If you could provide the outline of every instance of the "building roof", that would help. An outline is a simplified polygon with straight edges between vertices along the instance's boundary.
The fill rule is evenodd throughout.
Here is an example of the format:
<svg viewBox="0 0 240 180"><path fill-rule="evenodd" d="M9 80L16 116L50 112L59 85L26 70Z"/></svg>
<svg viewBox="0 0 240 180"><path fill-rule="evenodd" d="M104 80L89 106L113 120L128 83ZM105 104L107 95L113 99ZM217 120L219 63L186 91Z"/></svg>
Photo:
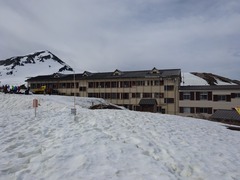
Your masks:
<svg viewBox="0 0 240 180"><path fill-rule="evenodd" d="M26 80L27 82L30 81L28 82L33 81L47 81L62 80L73 80L74 78L74 74L67 74L55 73L51 75L44 75L33 77L30 78ZM78 79L81 77L83 77L84 78L82 74L77 74L76 73L75 78Z"/></svg>
<svg viewBox="0 0 240 180"><path fill-rule="evenodd" d="M157 103L156 99L141 99L139 103L139 105L156 105Z"/></svg>
<svg viewBox="0 0 240 180"><path fill-rule="evenodd" d="M192 73L182 73L182 79L181 86L198 86L207 85L205 86L214 85L240 85L240 84L237 80L233 80L225 77L210 73L190 72Z"/></svg>
<svg viewBox="0 0 240 180"><path fill-rule="evenodd" d="M240 114L235 110L217 110L211 117L212 119L221 120L235 120L240 121Z"/></svg>
<svg viewBox="0 0 240 180"><path fill-rule="evenodd" d="M187 90L240 90L240 85L209 85L207 86L180 86L179 90L181 91L182 89L182 91Z"/></svg>
<svg viewBox="0 0 240 180"><path fill-rule="evenodd" d="M173 69L161 70L155 71L156 69L151 70L133 71L121 71L117 69L113 72L107 72L95 73L91 73L91 75L87 76L87 79L113 79L120 78L118 79L127 78L138 78L155 77L165 77L180 76L181 72L181 70L179 69Z"/></svg>
<svg viewBox="0 0 240 180"><path fill-rule="evenodd" d="M99 79L115 79L134 78L144 78L151 77L149 78L157 77L155 78L175 77L180 77L181 75L181 70L179 69L167 69L161 70L154 68L152 70L132 71L121 71L116 69L114 72L107 72L93 73L86 71L84 73L80 74L75 74L75 79L77 80L86 79L90 80ZM52 75L48 75L33 77L26 80L27 82L36 81L52 81L56 79L67 80L72 80L73 78L73 74L63 75L59 75L59 72L54 74ZM58 76L56 75L57 74L58 74Z"/></svg>

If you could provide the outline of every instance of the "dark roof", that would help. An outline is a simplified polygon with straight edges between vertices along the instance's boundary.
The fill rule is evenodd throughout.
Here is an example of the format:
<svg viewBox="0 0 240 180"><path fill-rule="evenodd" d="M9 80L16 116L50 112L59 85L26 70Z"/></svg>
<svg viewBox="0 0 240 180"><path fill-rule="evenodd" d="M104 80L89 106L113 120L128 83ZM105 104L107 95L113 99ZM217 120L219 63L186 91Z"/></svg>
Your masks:
<svg viewBox="0 0 240 180"><path fill-rule="evenodd" d="M141 99L139 103L139 105L156 105L157 103L156 99Z"/></svg>
<svg viewBox="0 0 240 180"><path fill-rule="evenodd" d="M233 82L240 85L240 81L238 80L233 80Z"/></svg>
<svg viewBox="0 0 240 180"><path fill-rule="evenodd" d="M240 85L207 85L203 86L180 86L179 90L181 91L182 90L230 90L228 89L235 90L240 90Z"/></svg>
<svg viewBox="0 0 240 180"><path fill-rule="evenodd" d="M55 73L51 75L44 75L33 77L30 78L25 81L47 81L62 80L73 80L74 78L74 74L65 74ZM75 74L75 79L83 78L84 80L85 76L84 78L82 74Z"/></svg>
<svg viewBox="0 0 240 180"><path fill-rule="evenodd" d="M93 80L96 79L115 79L134 78L141 78L154 77L158 78L171 77L180 77L181 75L181 70L179 69L175 69L157 70L157 72L155 67L153 70L132 71L122 71L116 70L113 72L107 72L93 73L85 71L83 74L75 74L75 76L76 80L85 79ZM27 81L47 81L47 80L51 81L57 78L61 79L62 80L69 80L73 79L73 74L65 75L57 77L53 75L49 75L33 77L26 80Z"/></svg>
<svg viewBox="0 0 240 180"><path fill-rule="evenodd" d="M181 72L181 70L179 69L171 69L167 70L159 70L159 73L150 73L152 72L151 70L135 71L121 71L117 70L113 72L94 73L87 77L87 79L113 79L120 78L118 79L127 78L138 78L155 77L165 77L180 76ZM118 72L120 73L115 73Z"/></svg>
<svg viewBox="0 0 240 180"><path fill-rule="evenodd" d="M217 110L211 117L212 119L221 120L236 120L240 121L240 114L235 110Z"/></svg>

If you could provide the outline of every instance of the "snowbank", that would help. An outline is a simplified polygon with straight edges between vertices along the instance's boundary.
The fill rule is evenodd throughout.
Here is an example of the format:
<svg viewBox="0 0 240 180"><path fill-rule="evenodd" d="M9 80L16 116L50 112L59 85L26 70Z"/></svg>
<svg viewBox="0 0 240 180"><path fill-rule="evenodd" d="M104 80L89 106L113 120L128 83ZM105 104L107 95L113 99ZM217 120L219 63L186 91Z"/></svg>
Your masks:
<svg viewBox="0 0 240 180"><path fill-rule="evenodd" d="M92 110L86 109L94 102L104 100L83 98L77 98L77 113L75 117L70 114L73 103L73 97L33 95L32 96L5 94L0 94L0 152L0 179L123 179L236 179L240 178L240 152L240 132L230 130L218 123L176 116L136 112L125 110ZM37 117L34 117L34 111L32 107L33 98L38 98L40 105L37 110Z"/></svg>

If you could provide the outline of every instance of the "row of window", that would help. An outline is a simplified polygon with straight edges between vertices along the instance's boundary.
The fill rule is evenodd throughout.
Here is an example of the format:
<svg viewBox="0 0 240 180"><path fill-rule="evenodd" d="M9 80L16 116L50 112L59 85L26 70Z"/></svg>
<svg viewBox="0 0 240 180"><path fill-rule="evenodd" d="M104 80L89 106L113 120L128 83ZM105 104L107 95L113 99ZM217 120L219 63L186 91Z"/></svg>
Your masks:
<svg viewBox="0 0 240 180"><path fill-rule="evenodd" d="M180 100L212 100L212 92L180 92Z"/></svg>
<svg viewBox="0 0 240 180"><path fill-rule="evenodd" d="M119 82L89 82L88 84L88 88L126 88L136 86L145 86L145 81L123 81ZM32 89L39 88L44 85L46 85L47 89L50 88L54 89L69 88L74 88L74 83L36 83L37 84L32 83L31 86ZM149 85L154 85L158 86L159 85L163 85L163 81L157 80L155 81L148 81L146 82L151 84ZM79 83L77 81L75 84L75 88L79 88L79 90L80 91L85 91L88 89L84 86L81 86L79 87ZM174 90L174 86L172 85L168 85L164 86L164 88L165 91L172 91Z"/></svg>
<svg viewBox="0 0 240 180"><path fill-rule="evenodd" d="M179 110L180 113L185 113L189 114L192 113L197 113L197 114L201 113L212 114L212 108L210 107L180 107Z"/></svg>
<svg viewBox="0 0 240 180"><path fill-rule="evenodd" d="M212 92L180 92L180 100L201 100L218 101L224 101L231 102L231 98L240 98L240 93L231 93L231 95L212 95Z"/></svg>
<svg viewBox="0 0 240 180"><path fill-rule="evenodd" d="M88 97L102 98L105 99L129 99L131 98L130 95L132 95L132 98L137 98L141 98L141 94L139 93L131 93L133 94L125 93L88 93ZM164 103L174 103L174 98L164 98ZM152 97L148 96L153 93L142 93L142 98L154 98L151 96ZM160 95L156 95L160 93L154 93L155 98L159 96ZM163 96L162 97L163 99Z"/></svg>
<svg viewBox="0 0 240 180"><path fill-rule="evenodd" d="M164 98L164 93L88 93L88 97L93 97L107 99L122 99L139 98ZM166 97L165 99L167 99Z"/></svg>
<svg viewBox="0 0 240 180"><path fill-rule="evenodd" d="M153 80L155 81L151 80L152 81L148 80L150 81L115 81L99 82L89 82L88 84L88 88L120 88L118 87L123 88L128 88L136 86L157 86L164 85L164 81L162 80Z"/></svg>
<svg viewBox="0 0 240 180"><path fill-rule="evenodd" d="M47 90L48 89L52 88L51 89L67 88L74 88L74 83L35 83L37 84L32 83L30 87L32 89L41 88L41 86L46 86ZM79 83L76 82L75 84L75 88L79 88Z"/></svg>

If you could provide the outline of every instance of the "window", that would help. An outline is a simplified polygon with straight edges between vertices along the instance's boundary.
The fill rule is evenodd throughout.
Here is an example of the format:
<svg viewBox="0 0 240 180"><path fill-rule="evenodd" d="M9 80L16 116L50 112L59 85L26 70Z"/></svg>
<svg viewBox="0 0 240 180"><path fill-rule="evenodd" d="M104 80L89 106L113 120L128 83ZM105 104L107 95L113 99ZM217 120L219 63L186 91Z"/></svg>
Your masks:
<svg viewBox="0 0 240 180"><path fill-rule="evenodd" d="M135 81L131 81L131 84L132 86L136 86L136 82Z"/></svg>
<svg viewBox="0 0 240 180"><path fill-rule="evenodd" d="M104 82L100 82L100 88L104 88L105 87L105 83Z"/></svg>
<svg viewBox="0 0 240 180"><path fill-rule="evenodd" d="M224 101L231 102L231 95L214 95L213 97L213 101Z"/></svg>
<svg viewBox="0 0 240 180"><path fill-rule="evenodd" d="M195 100L195 93L193 92L180 92L179 95L180 95L179 98L181 100ZM200 92L197 92L198 98L197 100L200 100L200 97L198 96L200 96L199 93Z"/></svg>
<svg viewBox="0 0 240 180"><path fill-rule="evenodd" d="M116 88L117 86L117 82L111 82L111 86L112 88Z"/></svg>
<svg viewBox="0 0 240 180"><path fill-rule="evenodd" d="M164 86L164 90L167 91L173 91L174 90L174 86L172 85L166 85L168 86Z"/></svg>
<svg viewBox="0 0 240 180"><path fill-rule="evenodd" d="M162 111L162 107L161 106L157 106L157 112L161 113Z"/></svg>
<svg viewBox="0 0 240 180"><path fill-rule="evenodd" d="M191 113L191 108L189 107L183 107L183 113Z"/></svg>
<svg viewBox="0 0 240 180"><path fill-rule="evenodd" d="M100 94L99 96L99 93L88 93L88 97L94 97L99 98Z"/></svg>
<svg viewBox="0 0 240 180"><path fill-rule="evenodd" d="M149 86L153 86L153 81L147 81L147 85Z"/></svg>
<svg viewBox="0 0 240 180"><path fill-rule="evenodd" d="M71 83L66 83L67 88L70 88L71 87Z"/></svg>
<svg viewBox="0 0 240 180"><path fill-rule="evenodd" d="M65 88L66 87L66 83L60 83L60 88Z"/></svg>
<svg viewBox="0 0 240 180"><path fill-rule="evenodd" d="M196 113L201 113L212 114L212 108L204 107L199 107L197 108L196 109Z"/></svg>
<svg viewBox="0 0 240 180"><path fill-rule="evenodd" d="M210 91L208 92L196 92L196 100L205 100L212 101L212 92Z"/></svg>
<svg viewBox="0 0 240 180"><path fill-rule="evenodd" d="M164 84L163 80L155 80L154 83L155 86L163 85Z"/></svg>
<svg viewBox="0 0 240 180"><path fill-rule="evenodd" d="M163 98L164 97L164 93L154 93L154 98Z"/></svg>
<svg viewBox="0 0 240 180"><path fill-rule="evenodd" d="M208 108L199 108L199 112L202 113L208 113Z"/></svg>
<svg viewBox="0 0 240 180"><path fill-rule="evenodd" d="M218 95L218 101L226 101L226 95Z"/></svg>
<svg viewBox="0 0 240 180"><path fill-rule="evenodd" d="M34 89L38 86L36 84L32 84L31 83L30 88Z"/></svg>
<svg viewBox="0 0 240 180"><path fill-rule="evenodd" d="M190 92L183 92L183 100L190 100L191 99L191 95Z"/></svg>
<svg viewBox="0 0 240 180"><path fill-rule="evenodd" d="M111 98L114 99L120 99L120 93L111 93Z"/></svg>
<svg viewBox="0 0 240 180"><path fill-rule="evenodd" d="M140 98L140 93L132 93L132 98Z"/></svg>
<svg viewBox="0 0 240 180"><path fill-rule="evenodd" d="M56 83L54 83L53 86L54 89L57 89L58 88L58 84Z"/></svg>
<svg viewBox="0 0 240 180"><path fill-rule="evenodd" d="M110 82L105 82L105 88L110 88Z"/></svg>
<svg viewBox="0 0 240 180"><path fill-rule="evenodd" d="M75 88L78 88L79 87L79 83L77 83L79 82L75 83Z"/></svg>
<svg viewBox="0 0 240 180"><path fill-rule="evenodd" d="M94 82L89 82L88 85L89 88L94 88Z"/></svg>
<svg viewBox="0 0 240 180"><path fill-rule="evenodd" d="M120 87L130 87L130 82L128 81L124 81L120 82Z"/></svg>
<svg viewBox="0 0 240 180"><path fill-rule="evenodd" d="M155 80L154 82L154 86L159 86L160 85L160 81L159 80Z"/></svg>
<svg viewBox="0 0 240 180"><path fill-rule="evenodd" d="M100 88L101 87L99 82L95 82L94 84L94 88Z"/></svg>
<svg viewBox="0 0 240 180"><path fill-rule="evenodd" d="M105 99L111 99L111 93L105 93Z"/></svg>
<svg viewBox="0 0 240 180"><path fill-rule="evenodd" d="M240 98L240 93L231 93L231 98Z"/></svg>
<svg viewBox="0 0 240 180"><path fill-rule="evenodd" d="M145 81L136 81L136 86L145 86Z"/></svg>
<svg viewBox="0 0 240 180"><path fill-rule="evenodd" d="M193 107L180 107L179 109L180 113L195 113L195 108Z"/></svg>
<svg viewBox="0 0 240 180"><path fill-rule="evenodd" d="M129 99L129 93L122 93L122 99Z"/></svg>
<svg viewBox="0 0 240 180"><path fill-rule="evenodd" d="M152 93L143 93L143 98L152 98Z"/></svg>
<svg viewBox="0 0 240 180"><path fill-rule="evenodd" d="M199 96L200 94L200 100L208 100L208 93L206 92L200 92Z"/></svg>
<svg viewBox="0 0 240 180"><path fill-rule="evenodd" d="M86 91L86 87L83 87L83 86L79 88L79 91Z"/></svg>
<svg viewBox="0 0 240 180"><path fill-rule="evenodd" d="M164 101L164 103L174 103L174 98L165 98Z"/></svg>
<svg viewBox="0 0 240 180"><path fill-rule="evenodd" d="M104 99L105 97L105 93L100 93L100 98Z"/></svg>

